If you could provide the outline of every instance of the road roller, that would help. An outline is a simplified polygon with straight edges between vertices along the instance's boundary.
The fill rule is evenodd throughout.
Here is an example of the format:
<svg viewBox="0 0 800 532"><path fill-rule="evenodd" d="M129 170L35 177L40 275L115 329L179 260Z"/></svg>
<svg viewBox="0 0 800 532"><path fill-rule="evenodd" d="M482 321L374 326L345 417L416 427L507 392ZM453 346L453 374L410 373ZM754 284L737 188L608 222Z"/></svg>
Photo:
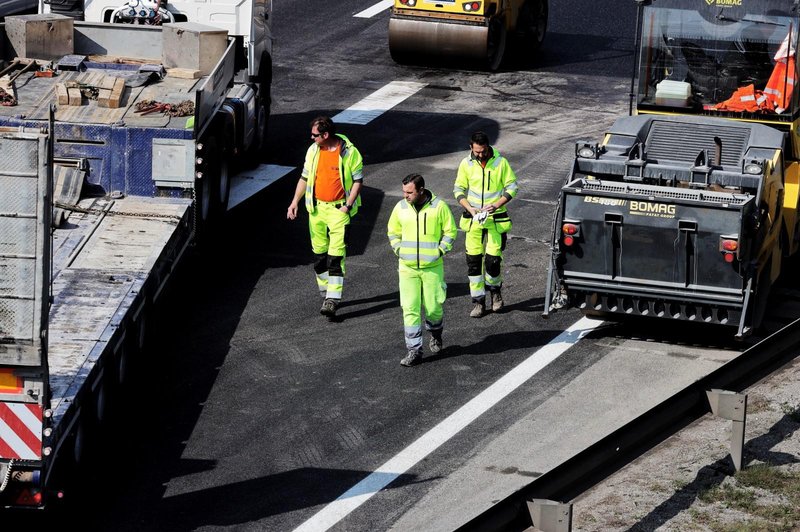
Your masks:
<svg viewBox="0 0 800 532"><path fill-rule="evenodd" d="M479 68L493 71L498 69L503 59L507 41L514 40L519 52L526 55L535 52L541 45L546 33L548 12L548 0L395 0L389 23L389 46L392 59L399 63L418 63L427 61L464 62Z"/></svg>

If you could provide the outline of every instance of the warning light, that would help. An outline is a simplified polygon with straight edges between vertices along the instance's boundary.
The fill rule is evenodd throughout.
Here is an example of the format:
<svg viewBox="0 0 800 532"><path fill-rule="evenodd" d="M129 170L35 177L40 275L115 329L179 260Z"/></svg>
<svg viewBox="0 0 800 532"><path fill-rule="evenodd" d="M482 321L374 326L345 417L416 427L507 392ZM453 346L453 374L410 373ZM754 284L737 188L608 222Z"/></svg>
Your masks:
<svg viewBox="0 0 800 532"><path fill-rule="evenodd" d="M568 235L573 235L577 234L578 230L578 226L575 224L570 223L566 223L562 226L562 230L563 234Z"/></svg>
<svg viewBox="0 0 800 532"><path fill-rule="evenodd" d="M734 259L735 258L733 253L727 252L723 254L725 262L730 263L732 263Z"/></svg>
<svg viewBox="0 0 800 532"><path fill-rule="evenodd" d="M721 246L724 251L736 251L738 248L738 241L734 240L726 239L721 241Z"/></svg>
<svg viewBox="0 0 800 532"><path fill-rule="evenodd" d="M572 246L574 243L574 238L571 236L568 235L563 238L563 242L565 246Z"/></svg>

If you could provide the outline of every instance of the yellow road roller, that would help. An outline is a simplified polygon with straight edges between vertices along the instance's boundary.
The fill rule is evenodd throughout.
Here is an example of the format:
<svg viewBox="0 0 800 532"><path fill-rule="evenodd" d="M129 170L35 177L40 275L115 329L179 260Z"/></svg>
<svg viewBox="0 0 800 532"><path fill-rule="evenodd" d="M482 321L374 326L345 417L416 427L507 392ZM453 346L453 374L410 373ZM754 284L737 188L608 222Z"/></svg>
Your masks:
<svg viewBox="0 0 800 532"><path fill-rule="evenodd" d="M501 64L509 37L517 40L521 53L529 54L537 50L544 39L547 27L548 5L547 0L395 0L389 23L389 47L392 58L399 63L420 63L428 60L463 61L484 69L497 70Z"/></svg>

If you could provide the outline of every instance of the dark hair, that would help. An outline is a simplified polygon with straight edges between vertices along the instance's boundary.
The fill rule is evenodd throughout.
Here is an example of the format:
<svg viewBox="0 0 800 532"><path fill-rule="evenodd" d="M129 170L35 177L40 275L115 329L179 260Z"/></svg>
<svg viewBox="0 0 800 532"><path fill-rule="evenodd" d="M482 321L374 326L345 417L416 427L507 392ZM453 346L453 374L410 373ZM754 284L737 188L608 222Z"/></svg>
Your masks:
<svg viewBox="0 0 800 532"><path fill-rule="evenodd" d="M402 182L403 186L413 182L417 191L424 189L425 183L423 176L417 173L412 173L403 178Z"/></svg>
<svg viewBox="0 0 800 532"><path fill-rule="evenodd" d="M476 144L480 146L489 146L489 140L488 136L485 132L481 131L475 131L471 136L471 143Z"/></svg>
<svg viewBox="0 0 800 532"><path fill-rule="evenodd" d="M311 121L310 128L313 129L315 125L320 133L329 133L331 137L336 134L336 127L334 123L330 117L326 116L320 116L315 118Z"/></svg>

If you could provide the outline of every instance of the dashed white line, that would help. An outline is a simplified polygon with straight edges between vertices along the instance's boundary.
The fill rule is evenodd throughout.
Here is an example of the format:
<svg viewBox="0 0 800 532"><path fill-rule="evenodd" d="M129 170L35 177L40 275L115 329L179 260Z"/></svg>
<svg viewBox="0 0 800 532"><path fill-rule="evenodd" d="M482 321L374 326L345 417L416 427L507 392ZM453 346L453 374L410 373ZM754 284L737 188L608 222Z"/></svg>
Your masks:
<svg viewBox="0 0 800 532"><path fill-rule="evenodd" d="M392 7L394 4L394 0L382 0L374 5L354 15L354 17L361 18L370 18L379 13L387 9Z"/></svg>
<svg viewBox="0 0 800 532"><path fill-rule="evenodd" d="M334 123L342 123L364 125L371 121L424 88L426 84L412 81L393 81L333 117Z"/></svg>
<svg viewBox="0 0 800 532"><path fill-rule="evenodd" d="M548 344L542 347L524 361L417 440L403 450L361 481L299 526L294 532L324 531L329 529L370 498L403 474L524 383L556 359L582 338L603 322L587 318L581 318Z"/></svg>

